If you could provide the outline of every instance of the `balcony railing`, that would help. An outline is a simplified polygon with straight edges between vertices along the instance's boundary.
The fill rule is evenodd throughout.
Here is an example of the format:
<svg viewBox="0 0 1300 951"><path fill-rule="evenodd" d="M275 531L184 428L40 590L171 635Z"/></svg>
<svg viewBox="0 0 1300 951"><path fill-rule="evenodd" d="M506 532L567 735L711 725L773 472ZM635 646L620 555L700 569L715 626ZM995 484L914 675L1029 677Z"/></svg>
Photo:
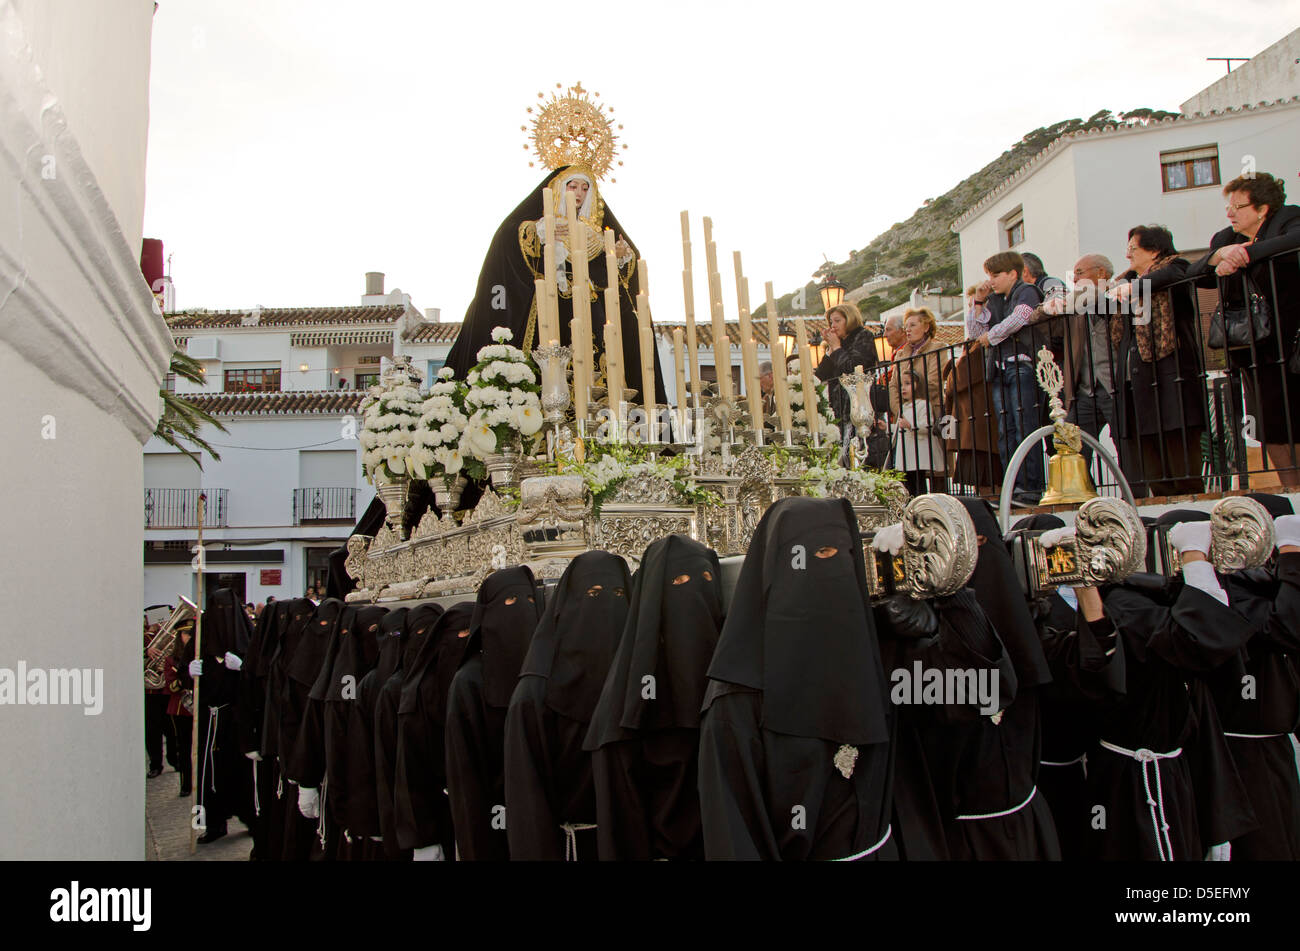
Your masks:
<svg viewBox="0 0 1300 951"><path fill-rule="evenodd" d="M144 493L144 528L149 529L178 528L195 528L198 524L198 498L201 493L206 495L204 528L227 527L227 489L221 488L194 489L186 488L145 488Z"/></svg>
<svg viewBox="0 0 1300 951"><path fill-rule="evenodd" d="M352 523L356 521L356 489L336 487L310 487L294 489L293 494L293 525L300 525L306 523Z"/></svg>
<svg viewBox="0 0 1300 951"><path fill-rule="evenodd" d="M881 363L872 392L877 418L868 453L868 464L907 471L912 491L961 492L997 499L1005 465L1023 436L1050 422L1048 400L1035 375L1040 348L1051 350L1065 382L1062 397L1068 417L1112 452L1136 497L1187 495L1272 487L1300 480L1300 412L1300 375L1289 371L1287 361L1300 344L1296 316L1300 308L1300 254L1290 250L1252 265L1253 291L1267 299L1272 319L1266 334L1239 347L1210 347L1211 320L1220 299L1239 309L1248 292L1244 271L1220 278L1212 273L1152 283L1134 293L1146 303L1140 312L1102 296L1080 312L1042 317L997 346L980 346L974 339ZM1017 482L1022 500L1031 505L1045 484L1046 459L1054 450L1049 436L1024 459ZM1092 474L1101 494L1119 494L1118 481L1084 444ZM899 426L901 376L913 381L908 425Z"/></svg>

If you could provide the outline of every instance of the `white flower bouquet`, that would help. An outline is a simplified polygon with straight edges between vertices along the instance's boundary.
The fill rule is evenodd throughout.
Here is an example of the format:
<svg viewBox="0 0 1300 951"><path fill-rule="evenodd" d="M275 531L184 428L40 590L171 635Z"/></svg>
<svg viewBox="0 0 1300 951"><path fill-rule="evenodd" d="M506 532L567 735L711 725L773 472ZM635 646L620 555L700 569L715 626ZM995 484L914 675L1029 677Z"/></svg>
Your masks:
<svg viewBox="0 0 1300 951"><path fill-rule="evenodd" d="M414 434L423 405L423 398L417 388L418 377L413 379L408 372L397 371L387 378L382 386L372 388L362 404L363 424L358 438L362 448L363 471L370 482L377 486L406 480L410 477L407 462Z"/></svg>
<svg viewBox="0 0 1300 951"><path fill-rule="evenodd" d="M807 428L807 415L803 390L803 383L798 360L792 360L789 364L787 376L788 390L795 425ZM839 442L840 433L831 408L825 383L814 380L814 388L816 392L816 410L822 421L821 429L828 442Z"/></svg>
<svg viewBox="0 0 1300 951"><path fill-rule="evenodd" d="M508 328L497 327L491 334L496 343L479 349L477 364L467 377L469 386L463 403L468 419L459 443L462 456L482 461L511 447L518 437L525 452L530 452L543 423L537 370L523 351L509 344L512 334Z"/></svg>
<svg viewBox="0 0 1300 951"><path fill-rule="evenodd" d="M423 479L442 478L447 484L460 474L482 479L482 466L474 460L466 460L461 449L461 442L469 420L465 407L468 385L453 379L453 370L444 367L424 400L422 410L417 422L408 456L408 469L413 477Z"/></svg>

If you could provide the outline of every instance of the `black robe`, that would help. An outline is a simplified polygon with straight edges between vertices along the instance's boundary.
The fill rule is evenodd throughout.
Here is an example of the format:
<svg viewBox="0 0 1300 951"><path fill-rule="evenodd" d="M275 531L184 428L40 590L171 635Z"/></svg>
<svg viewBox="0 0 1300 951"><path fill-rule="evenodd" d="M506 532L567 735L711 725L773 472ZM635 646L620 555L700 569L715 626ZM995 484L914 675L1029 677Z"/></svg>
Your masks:
<svg viewBox="0 0 1300 951"><path fill-rule="evenodd" d="M1236 573L1222 578L1231 601L1259 624L1259 629L1238 655L1207 676L1231 755L1241 777L1260 828L1232 840L1231 860L1300 860L1300 782L1291 735L1300 725L1300 684L1295 657L1300 656L1300 553L1278 553L1274 569Z"/></svg>
<svg viewBox="0 0 1300 951"><path fill-rule="evenodd" d="M590 754L582 746L626 618L631 577L624 559L604 551L587 551L570 562L533 637L507 711L505 733L505 786L507 839L512 860L596 859L598 850L592 828L598 820Z"/></svg>
<svg viewBox="0 0 1300 951"><path fill-rule="evenodd" d="M203 669L199 693L199 802L204 808L209 831L224 829L229 818L236 815L251 831L257 826L253 805L252 767L240 748L240 734L237 719L240 691L240 672L225 667L225 655L231 651L243 660L253 635L251 622L232 590L224 588L213 592L204 611L200 647ZM181 679L185 687L193 686L187 673Z"/></svg>
<svg viewBox="0 0 1300 951"><path fill-rule="evenodd" d="M505 826L505 798L504 751L506 713L532 634L543 611L542 599L530 570L523 566L496 571L485 579L478 592L466 655L450 686L445 738L447 787L459 861L507 860L510 856Z"/></svg>
<svg viewBox="0 0 1300 951"><path fill-rule="evenodd" d="M430 618L431 612L415 609L411 637L418 642L412 663L404 672L398 705L398 734L394 779L394 810L398 845L403 849L418 849L440 844L447 860L454 858L454 833L447 793L445 742L447 695L468 636L474 605L463 601Z"/></svg>
<svg viewBox="0 0 1300 951"><path fill-rule="evenodd" d="M707 673L723 620L721 572L716 552L686 536L673 535L650 544L634 577L628 620L583 746L592 753L597 807L599 857L603 860L704 859L698 790L699 711L707 685Z"/></svg>
<svg viewBox="0 0 1300 951"><path fill-rule="evenodd" d="M512 345L528 350L548 344L537 337L534 280L541 275L540 257L526 261L520 243L520 225L543 218L543 190L567 174L567 167L548 174L536 189L505 219L493 237L481 271L475 295L468 308L460 332L445 362L463 380L476 364L479 349L492 343L491 332L498 326L508 327L513 333ZM623 364L627 387L642 390L640 346L635 299L638 286L635 271L639 255L620 270L620 313L623 343ZM597 297L591 302L592 330L599 363L603 356L605 323L604 290L608 283L604 250L588 260L589 276ZM572 297L561 290L559 296L560 344L571 345ZM603 225L625 239L635 253L635 246L604 202L594 184L592 215L597 201L602 202ZM656 402L662 407L666 403L662 373L656 348L655 369ZM526 341L530 320L534 326L532 341ZM572 288L572 262L566 267ZM504 307L499 291L505 289Z"/></svg>
<svg viewBox="0 0 1300 951"><path fill-rule="evenodd" d="M1237 839L1257 826L1222 733L1214 704L1201 675L1209 673L1236 655L1253 633L1251 621L1235 609L1192 586L1141 573L1103 591L1105 618L1089 623L1079 614L1079 637L1090 653L1100 649L1106 662L1086 677L1093 694L1111 699L1098 710L1101 741L1087 763L1090 800L1104 810L1093 817L1090 858L1130 860L1201 860L1210 846ZM1110 749L1108 744L1132 751L1147 750L1170 755L1145 763Z"/></svg>
<svg viewBox="0 0 1300 951"><path fill-rule="evenodd" d="M356 801L350 828L372 840L380 840L379 856L387 860L396 860L406 857L397 846L393 816L393 766L395 762L397 693L400 689L401 669L410 642L407 627L410 611L405 607L390 610L381 623L380 657L376 668L362 680L357 705L357 718L349 733L364 775L357 780L363 796ZM365 799L364 771L368 763L371 775L370 794Z"/></svg>
<svg viewBox="0 0 1300 951"><path fill-rule="evenodd" d="M750 545L708 674L711 682L704 698L699 751L699 788L705 851L708 859L775 860L897 858L890 827L892 778L885 676L866 589L861 538L851 506L844 499L787 498L765 511Z"/></svg>
<svg viewBox="0 0 1300 951"><path fill-rule="evenodd" d="M273 841L271 815L279 769L273 757L268 762L264 755L263 729L266 713L267 685L271 662L288 619L287 602L273 602L266 605L257 620L255 631L240 673L238 726L241 752L253 760L254 826L250 827L255 841L256 859L269 861L280 854L278 841Z"/></svg>

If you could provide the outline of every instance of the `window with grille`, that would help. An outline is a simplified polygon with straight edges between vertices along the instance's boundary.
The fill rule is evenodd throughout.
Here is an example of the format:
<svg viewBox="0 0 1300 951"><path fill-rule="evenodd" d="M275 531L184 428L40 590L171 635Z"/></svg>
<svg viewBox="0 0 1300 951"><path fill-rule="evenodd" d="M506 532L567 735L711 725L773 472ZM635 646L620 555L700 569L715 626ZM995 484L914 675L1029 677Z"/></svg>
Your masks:
<svg viewBox="0 0 1300 951"><path fill-rule="evenodd" d="M1022 243L1025 239L1025 231L1023 206L1018 206L1012 212L1000 219L1002 250L1008 250Z"/></svg>
<svg viewBox="0 0 1300 951"><path fill-rule="evenodd" d="M277 392L281 391L280 368L255 368L225 369L224 374L224 392Z"/></svg>
<svg viewBox="0 0 1300 951"><path fill-rule="evenodd" d="M1192 188L1220 185L1219 159L1217 144L1194 148L1160 153L1162 181L1162 191L1168 192Z"/></svg>

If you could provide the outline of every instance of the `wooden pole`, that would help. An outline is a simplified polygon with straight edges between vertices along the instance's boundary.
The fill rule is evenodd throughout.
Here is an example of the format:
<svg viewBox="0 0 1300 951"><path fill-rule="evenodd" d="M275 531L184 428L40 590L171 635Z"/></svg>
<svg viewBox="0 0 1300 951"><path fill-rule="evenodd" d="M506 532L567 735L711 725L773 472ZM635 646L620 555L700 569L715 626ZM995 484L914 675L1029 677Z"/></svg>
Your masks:
<svg viewBox="0 0 1300 951"><path fill-rule="evenodd" d="M194 818L197 813L198 800L206 777L201 777L198 769L200 740L200 724L201 704L200 700L201 676L193 679L193 694L191 752L191 792L190 853L196 854L198 835ZM202 620L205 610L203 570L205 563L205 555L203 549L203 529L206 507L206 493L200 493L197 505L197 545L196 562L197 566L196 601L197 607L194 629L194 659L201 659ZM206 828L206 815L203 822Z"/></svg>
<svg viewBox="0 0 1300 951"><path fill-rule="evenodd" d="M777 315L772 282L765 282L765 289L770 351L772 356L773 374L773 392L782 430L788 434L792 428L792 417L788 391L786 359L784 348L780 346L779 323Z"/></svg>

